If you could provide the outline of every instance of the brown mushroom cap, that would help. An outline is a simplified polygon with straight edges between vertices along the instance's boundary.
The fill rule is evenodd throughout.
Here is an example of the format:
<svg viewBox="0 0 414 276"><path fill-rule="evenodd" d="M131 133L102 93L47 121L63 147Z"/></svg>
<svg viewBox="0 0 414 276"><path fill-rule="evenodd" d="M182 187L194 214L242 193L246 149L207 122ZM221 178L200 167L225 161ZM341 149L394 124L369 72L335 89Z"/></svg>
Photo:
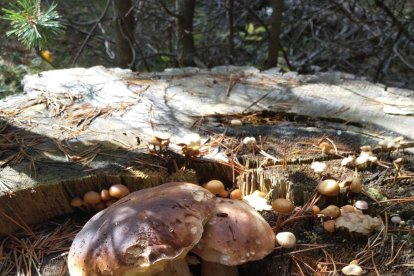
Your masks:
<svg viewBox="0 0 414 276"><path fill-rule="evenodd" d="M337 181L332 179L328 179L319 183L317 190L320 194L328 196L335 196L339 195L340 191L340 189L339 185Z"/></svg>
<svg viewBox="0 0 414 276"><path fill-rule="evenodd" d="M140 272L149 275L155 271L161 271L167 263L180 258L184 258L188 251L200 240L203 230L203 226L211 216L214 205L214 196L200 186L188 183L174 182L135 192L119 200L90 219L74 239L68 257L69 274L74 275L135 275Z"/></svg>
<svg viewBox="0 0 414 276"><path fill-rule="evenodd" d="M350 188L351 192L356 193L361 193L362 189L362 182L360 177L358 176L354 176L352 179L351 184L349 188Z"/></svg>
<svg viewBox="0 0 414 276"><path fill-rule="evenodd" d="M221 198L217 198L215 213L205 226L203 236L199 243L191 251L196 254L206 261L228 265L238 265L249 261L258 260L269 254L274 249L275 243L275 235L270 226L259 213L243 201Z"/></svg>
<svg viewBox="0 0 414 276"><path fill-rule="evenodd" d="M320 211L320 214L324 215L328 217L335 218L339 217L341 214L340 208L334 205L330 205L324 209Z"/></svg>
<svg viewBox="0 0 414 276"><path fill-rule="evenodd" d="M225 198L229 197L230 193L228 192L230 191L224 190L219 194L218 193L219 196Z"/></svg>
<svg viewBox="0 0 414 276"><path fill-rule="evenodd" d="M238 200L243 198L243 195L240 189L234 189L230 194L230 198L233 199Z"/></svg>
<svg viewBox="0 0 414 276"><path fill-rule="evenodd" d="M324 228L327 232L332 233L335 231L335 220L328 220L323 222L323 226Z"/></svg>
<svg viewBox="0 0 414 276"><path fill-rule="evenodd" d="M272 201L272 207L275 212L282 214L290 214L293 210L295 206L294 205L292 202L284 198L279 198Z"/></svg>
<svg viewBox="0 0 414 276"><path fill-rule="evenodd" d="M111 199L111 197L109 191L107 189L103 189L100 194L101 198L103 201L107 201Z"/></svg>
<svg viewBox="0 0 414 276"><path fill-rule="evenodd" d="M83 197L84 203L92 205L99 204L97 203L101 202L100 194L94 191L89 191L85 193Z"/></svg>
<svg viewBox="0 0 414 276"><path fill-rule="evenodd" d="M119 199L124 197L130 193L129 188L122 184L115 184L110 187L109 192L110 196L114 197L115 198Z"/></svg>
<svg viewBox="0 0 414 276"><path fill-rule="evenodd" d="M83 200L81 198L77 197L76 197L72 199L70 203L71 206L77 208L81 207L83 204Z"/></svg>
<svg viewBox="0 0 414 276"><path fill-rule="evenodd" d="M225 186L224 185L221 181L217 180L211 180L203 185L204 188L208 190L212 193L216 195L221 193L225 190Z"/></svg>
<svg viewBox="0 0 414 276"><path fill-rule="evenodd" d="M316 215L320 213L320 209L317 205L313 205L311 209L313 214Z"/></svg>

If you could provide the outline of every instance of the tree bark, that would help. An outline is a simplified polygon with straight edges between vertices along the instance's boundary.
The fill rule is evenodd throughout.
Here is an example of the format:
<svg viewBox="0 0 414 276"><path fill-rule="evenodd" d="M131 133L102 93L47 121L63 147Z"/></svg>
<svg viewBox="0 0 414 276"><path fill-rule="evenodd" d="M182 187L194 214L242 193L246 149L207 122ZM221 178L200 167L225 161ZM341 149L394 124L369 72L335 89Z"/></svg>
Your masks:
<svg viewBox="0 0 414 276"><path fill-rule="evenodd" d="M226 6L227 10L229 27L228 45L229 57L229 62L232 63L233 63L234 55L234 16L233 14L234 0L227 0Z"/></svg>
<svg viewBox="0 0 414 276"><path fill-rule="evenodd" d="M276 67L278 63L278 53L280 49L280 45L281 45L279 36L281 32L282 14L284 6L283 0L271 0L271 7L273 11L271 16L270 23L270 32L268 44L268 57L264 68L269 68Z"/></svg>
<svg viewBox="0 0 414 276"><path fill-rule="evenodd" d="M177 17L176 21L177 27L177 56L178 62L180 67L194 66L195 64L194 59L196 51L195 50L193 35L193 18L194 14L195 0L176 0L176 5Z"/></svg>
<svg viewBox="0 0 414 276"><path fill-rule="evenodd" d="M133 33L134 33L134 19L133 15L131 11L132 7L132 0L113 0L114 10L115 14L116 44L116 50L117 66L124 68L133 68L134 62Z"/></svg>

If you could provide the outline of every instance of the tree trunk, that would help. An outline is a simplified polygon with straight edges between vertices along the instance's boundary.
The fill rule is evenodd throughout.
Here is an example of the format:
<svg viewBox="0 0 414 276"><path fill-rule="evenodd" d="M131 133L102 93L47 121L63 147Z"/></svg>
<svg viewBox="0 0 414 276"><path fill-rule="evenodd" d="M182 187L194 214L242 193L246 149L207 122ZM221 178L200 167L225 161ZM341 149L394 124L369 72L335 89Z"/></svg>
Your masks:
<svg viewBox="0 0 414 276"><path fill-rule="evenodd" d="M269 68L276 67L278 63L278 53L280 49L280 44L281 46L279 35L280 37L282 18L282 14L284 6L283 0L271 0L271 7L273 11L271 16L270 23L270 33L268 45L268 57L264 68Z"/></svg>
<svg viewBox="0 0 414 276"><path fill-rule="evenodd" d="M193 18L194 14L195 0L176 0L176 10L178 14L176 22L177 26L177 56L178 62L180 67L194 66L195 49L193 35Z"/></svg>
<svg viewBox="0 0 414 276"><path fill-rule="evenodd" d="M134 62L133 33L134 33L134 19L133 15L131 11L132 7L132 0L113 0L114 10L115 14L116 44L116 50L117 66L124 68L133 68Z"/></svg>
<svg viewBox="0 0 414 276"><path fill-rule="evenodd" d="M234 55L234 18L233 14L234 0L227 0L227 4L226 5L228 17L229 29L228 43L229 61L231 63L233 63Z"/></svg>

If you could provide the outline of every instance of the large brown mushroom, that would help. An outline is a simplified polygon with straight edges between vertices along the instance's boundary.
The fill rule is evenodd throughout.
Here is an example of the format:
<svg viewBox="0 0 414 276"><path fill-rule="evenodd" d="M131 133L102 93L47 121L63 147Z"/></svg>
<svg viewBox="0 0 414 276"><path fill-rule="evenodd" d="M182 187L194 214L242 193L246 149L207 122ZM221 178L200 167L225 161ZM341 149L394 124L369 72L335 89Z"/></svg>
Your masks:
<svg viewBox="0 0 414 276"><path fill-rule="evenodd" d="M237 265L247 262L261 259L273 251L275 244L275 235L270 226L259 213L243 201L224 198L216 198L216 207L212 217L205 226L204 232L200 241L191 251L202 258L202 276L227 276L238 275Z"/></svg>
<svg viewBox="0 0 414 276"><path fill-rule="evenodd" d="M203 232L203 225L209 220L214 208L214 196L202 187L193 184L178 182L180 183L170 183L132 193L92 217L74 239L68 257L69 275L151 275L161 272L157 275L182 276L191 275L184 257L200 240Z"/></svg>

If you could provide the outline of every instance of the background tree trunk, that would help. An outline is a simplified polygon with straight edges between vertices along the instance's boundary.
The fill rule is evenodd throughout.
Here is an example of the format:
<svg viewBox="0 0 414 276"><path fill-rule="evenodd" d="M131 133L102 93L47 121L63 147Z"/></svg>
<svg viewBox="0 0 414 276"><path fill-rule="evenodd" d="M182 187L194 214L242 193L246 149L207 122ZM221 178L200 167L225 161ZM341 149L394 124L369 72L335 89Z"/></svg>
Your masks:
<svg viewBox="0 0 414 276"><path fill-rule="evenodd" d="M270 5L273 10L270 21L270 33L268 45L268 55L266 63L264 68L269 68L276 67L278 63L278 53L280 49L280 41L279 37L281 32L282 14L284 6L283 0L271 0Z"/></svg>
<svg viewBox="0 0 414 276"><path fill-rule="evenodd" d="M124 68L132 68L134 64L134 59L133 36L135 23L132 11L132 0L113 0L115 16L116 42L116 50L117 66Z"/></svg>
<svg viewBox="0 0 414 276"><path fill-rule="evenodd" d="M229 59L229 63L231 64L233 63L234 55L234 19L233 12L234 0L227 0L226 6L227 10L228 19L229 29L228 43Z"/></svg>
<svg viewBox="0 0 414 276"><path fill-rule="evenodd" d="M176 0L176 10L178 14L176 22L177 22L177 56L178 62L181 67L191 66L195 65L194 61L195 53L196 53L194 44L193 33L193 18L194 14L195 0Z"/></svg>

